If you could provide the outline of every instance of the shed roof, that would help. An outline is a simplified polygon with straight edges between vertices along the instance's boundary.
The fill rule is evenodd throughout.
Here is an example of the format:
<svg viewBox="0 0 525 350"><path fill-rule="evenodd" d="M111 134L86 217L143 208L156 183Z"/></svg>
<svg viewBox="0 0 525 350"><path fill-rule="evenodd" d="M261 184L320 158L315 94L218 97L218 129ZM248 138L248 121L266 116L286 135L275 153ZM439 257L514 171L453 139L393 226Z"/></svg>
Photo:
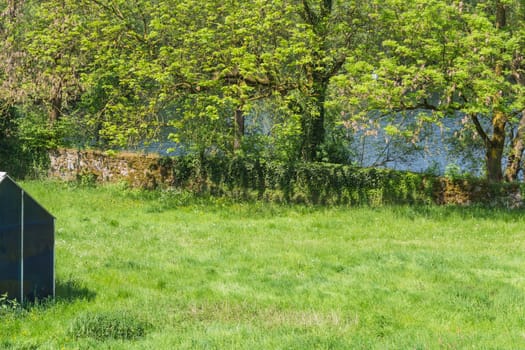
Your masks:
<svg viewBox="0 0 525 350"><path fill-rule="evenodd" d="M12 183L22 191L23 191L24 195L28 197L33 201L50 216L54 219L56 219L53 214L52 214L43 206L29 194L12 179L8 176L6 172L0 172L0 183L2 183L5 179L9 179Z"/></svg>

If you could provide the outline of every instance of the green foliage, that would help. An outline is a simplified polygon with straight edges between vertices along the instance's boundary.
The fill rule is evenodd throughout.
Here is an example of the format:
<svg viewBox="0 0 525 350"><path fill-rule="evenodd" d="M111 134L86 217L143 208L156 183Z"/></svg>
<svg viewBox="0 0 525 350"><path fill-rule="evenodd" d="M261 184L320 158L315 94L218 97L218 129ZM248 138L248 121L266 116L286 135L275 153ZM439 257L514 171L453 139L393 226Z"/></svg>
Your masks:
<svg viewBox="0 0 525 350"><path fill-rule="evenodd" d="M468 177L468 174L463 173L463 172L460 166L454 163L453 163L446 165L445 172L445 177L449 179L454 180Z"/></svg>
<svg viewBox="0 0 525 350"><path fill-rule="evenodd" d="M520 164L518 127L524 108L524 6L521 0L497 1L390 0L342 1L313 0L271 1L166 0L102 1L46 0L18 2L0 0L0 101L19 110L25 140L32 148L60 144L120 149L155 141L169 134L171 140L198 154L238 155L294 162L299 160L349 163L348 142L352 133L375 133L382 126L388 138L413 149L424 136L425 124L439 124L444 115L464 119L456 141L466 148L482 147L496 150L492 164L500 168L502 157L514 155L508 150L516 148L518 154L508 164ZM36 114L49 122L34 124Z"/></svg>
<svg viewBox="0 0 525 350"><path fill-rule="evenodd" d="M21 115L25 112L13 107L9 107L0 117L0 168L16 178L30 177L35 178L46 175L49 162L48 150L55 146L58 138L56 129L48 125L47 121L42 119L35 115L28 115L24 119Z"/></svg>
<svg viewBox="0 0 525 350"><path fill-rule="evenodd" d="M17 135L17 129L15 111L12 107L7 109L2 111L2 115L0 117L0 164L3 170L13 174L14 176L18 176L26 170L19 165L24 162L19 162L21 151Z"/></svg>
<svg viewBox="0 0 525 350"><path fill-rule="evenodd" d="M87 172L83 173L78 173L76 177L76 182L79 186L84 187L95 187L97 183L97 175L90 172Z"/></svg>
<svg viewBox="0 0 525 350"><path fill-rule="evenodd" d="M335 128L320 146L318 157L320 161L328 163L343 164L351 164L353 159L355 159L354 151L351 146L351 136L341 128Z"/></svg>
<svg viewBox="0 0 525 350"><path fill-rule="evenodd" d="M420 204L424 203L459 204L476 204L494 207L500 206L512 208L520 206L519 191L514 184L492 184L484 180L475 178L455 165L448 165L444 179L429 171L421 174L380 168L364 168L348 165L317 162L297 162L291 163L237 156L233 157L188 155L179 157L159 159L159 163L166 173L171 173L172 183L162 184L174 187L175 197L168 196L166 203L185 203L190 197L191 193L198 196L212 196L244 201L261 200L280 203L295 203L311 205L365 205L378 206L394 204Z"/></svg>
<svg viewBox="0 0 525 350"><path fill-rule="evenodd" d="M491 181L502 181L502 157L512 155L506 165L511 165L515 159L519 163L523 150L513 154L512 146L523 137L516 131L525 106L525 82L522 77L524 66L523 16L525 9L522 1L449 2L440 0L426 1L415 0L400 2L395 0L382 2L375 25L376 35L371 38L377 45L367 45L366 52L369 56L366 60L353 59L347 63L347 74L337 78L338 93L355 122L366 123L372 110L384 113L419 111L416 117L438 124L443 114L461 120L454 142L464 149L482 148L486 154L486 174ZM405 130L389 125L386 131L391 134L410 132L417 135L417 128L411 127ZM508 128L513 130L509 139Z"/></svg>
<svg viewBox="0 0 525 350"><path fill-rule="evenodd" d="M144 336L148 327L146 323L138 320L133 316L127 312L119 310L108 311L95 313L84 313L76 317L68 330L69 335L76 338L92 338L98 340L116 339L129 340L133 340Z"/></svg>
<svg viewBox="0 0 525 350"><path fill-rule="evenodd" d="M15 311L21 309L21 305L14 299L10 298L9 297L6 292L5 294L0 294L0 315Z"/></svg>
<svg viewBox="0 0 525 350"><path fill-rule="evenodd" d="M210 149L227 154L261 150L286 160L327 158L326 148L318 155L325 136L325 129L330 131L336 121L326 116L325 107L330 79L342 69L347 56L356 54L364 32L362 24L367 3L307 1L302 2L262 1L189 1L182 3L173 0L120 2L46 0L39 2L24 2L10 24L17 30L4 35L18 45L5 47L11 57L21 57L13 71L5 70L9 79L15 82L12 89L20 96L18 103L37 108L51 120L68 119L69 141L81 146L94 145L105 148L120 148L155 139L166 125L172 126L171 138L200 153ZM268 138L251 138L246 148L244 142L248 133L244 126L246 120L255 121L254 111L260 103L272 107L265 119L270 120L270 127L263 134ZM254 140L264 142L252 148Z"/></svg>
<svg viewBox="0 0 525 350"><path fill-rule="evenodd" d="M174 178L174 186L202 194L222 195L242 199L263 199L271 201L294 203L338 205L339 204L362 204L425 203L432 201L432 189L437 178L412 173L395 171L386 169L360 168L348 165L310 162L288 163L240 157L204 157L187 156L174 158L169 164Z"/></svg>

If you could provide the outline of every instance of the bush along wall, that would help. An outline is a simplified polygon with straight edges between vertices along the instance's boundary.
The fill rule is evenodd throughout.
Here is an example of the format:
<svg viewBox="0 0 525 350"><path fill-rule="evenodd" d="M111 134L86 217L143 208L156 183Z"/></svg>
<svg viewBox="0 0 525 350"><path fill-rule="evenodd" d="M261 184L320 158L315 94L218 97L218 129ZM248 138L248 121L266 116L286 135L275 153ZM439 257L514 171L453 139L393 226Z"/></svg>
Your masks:
<svg viewBox="0 0 525 350"><path fill-rule="evenodd" d="M0 110L0 170L9 173L11 177L18 179L29 178L36 178L45 175L48 168L48 162L47 151L51 144L51 132L44 133L43 128L38 127L33 123L20 123L18 112L15 108L9 108Z"/></svg>
<svg viewBox="0 0 525 350"><path fill-rule="evenodd" d="M239 157L209 157L187 156L172 158L129 153L111 154L95 151L58 150L51 154L50 177L87 182L108 182L127 181L131 186L148 189L161 188L177 188L203 195L225 196L243 200L261 200L283 203L295 203L333 205L368 205L429 203L469 205L476 204L513 207L522 206L521 193L519 184L491 184L475 179L450 179L421 174L374 168L361 168L345 165L322 163L288 163Z"/></svg>

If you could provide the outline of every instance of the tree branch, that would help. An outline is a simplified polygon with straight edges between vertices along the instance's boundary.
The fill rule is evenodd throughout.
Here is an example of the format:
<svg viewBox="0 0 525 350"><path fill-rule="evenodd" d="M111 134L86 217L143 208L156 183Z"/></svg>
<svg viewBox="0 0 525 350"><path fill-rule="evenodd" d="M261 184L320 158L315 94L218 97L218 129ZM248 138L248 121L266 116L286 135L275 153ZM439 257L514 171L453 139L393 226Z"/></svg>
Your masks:
<svg viewBox="0 0 525 350"><path fill-rule="evenodd" d="M469 116L473 122L475 126L477 132L487 146L491 143L491 141L489 137L483 128L476 114L470 114Z"/></svg>
<svg viewBox="0 0 525 350"><path fill-rule="evenodd" d="M332 77L333 76L341 69L343 65L346 61L347 57L347 55L343 55L336 59L331 69L326 74L328 78Z"/></svg>
<svg viewBox="0 0 525 350"><path fill-rule="evenodd" d="M405 103L401 102L399 107L393 107L389 108L389 111L398 112L408 111L423 110L438 111L439 109L437 106L433 105L425 98L418 102L408 107Z"/></svg>
<svg viewBox="0 0 525 350"><path fill-rule="evenodd" d="M333 0L323 0L323 4L321 6L321 18L325 20L326 20L326 16L327 18L331 13L333 9Z"/></svg>
<svg viewBox="0 0 525 350"><path fill-rule="evenodd" d="M119 9L114 6L109 6L98 0L87 0L110 12L116 15L120 20L124 20L126 18L125 17Z"/></svg>
<svg viewBox="0 0 525 350"><path fill-rule="evenodd" d="M304 11L304 19L308 24L313 25L317 23L318 22L318 18L311 8L310 7L308 3L308 0L302 0Z"/></svg>
<svg viewBox="0 0 525 350"><path fill-rule="evenodd" d="M234 70L227 74L214 77L213 80L221 80L227 83L233 84L241 82L241 81L245 83L249 86L256 87L264 87L274 89L275 91L284 92L297 88L297 84L280 84L275 81L272 77L264 76L266 77L248 76L249 77L242 75L238 70Z"/></svg>

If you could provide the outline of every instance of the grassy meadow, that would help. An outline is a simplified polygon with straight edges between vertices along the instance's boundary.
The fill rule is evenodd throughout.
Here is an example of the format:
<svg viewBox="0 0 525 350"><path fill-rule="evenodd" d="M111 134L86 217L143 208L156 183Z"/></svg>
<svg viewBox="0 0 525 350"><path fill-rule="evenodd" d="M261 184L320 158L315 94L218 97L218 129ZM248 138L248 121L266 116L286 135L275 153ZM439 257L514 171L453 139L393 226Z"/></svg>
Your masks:
<svg viewBox="0 0 525 350"><path fill-rule="evenodd" d="M0 349L475 349L525 349L525 212L489 209L422 206L330 208L280 205L263 203L234 203L224 199L197 199L183 193L131 191L122 186L82 187L61 183L33 181L21 183L25 189L56 216L56 259L57 297L54 302L42 302L18 310L4 302L0 308Z"/></svg>

